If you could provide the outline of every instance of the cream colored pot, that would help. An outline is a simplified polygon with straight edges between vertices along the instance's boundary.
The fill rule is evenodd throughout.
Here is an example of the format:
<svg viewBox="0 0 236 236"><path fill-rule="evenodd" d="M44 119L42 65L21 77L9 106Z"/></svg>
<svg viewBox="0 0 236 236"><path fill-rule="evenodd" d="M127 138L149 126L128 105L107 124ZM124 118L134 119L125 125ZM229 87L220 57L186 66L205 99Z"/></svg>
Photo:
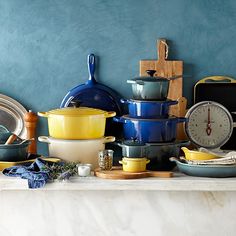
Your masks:
<svg viewBox="0 0 236 236"><path fill-rule="evenodd" d="M97 139L79 140L69 140L57 139L50 137L45 136L41 136L37 138L41 142L43 142L48 143L49 155L51 157L56 157L68 162L87 163L92 164L92 169L94 169L98 167L98 152L105 149L105 143L107 143L115 141L115 137L111 136L109 136Z"/></svg>

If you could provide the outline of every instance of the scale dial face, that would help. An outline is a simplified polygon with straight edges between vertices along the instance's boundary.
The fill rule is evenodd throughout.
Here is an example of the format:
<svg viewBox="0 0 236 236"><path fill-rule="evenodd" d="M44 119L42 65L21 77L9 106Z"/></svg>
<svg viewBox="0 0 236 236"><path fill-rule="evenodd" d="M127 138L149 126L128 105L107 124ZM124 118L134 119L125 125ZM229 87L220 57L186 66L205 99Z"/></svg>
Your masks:
<svg viewBox="0 0 236 236"><path fill-rule="evenodd" d="M211 101L204 101L196 104L189 109L186 115L187 121L185 124L185 131L191 142L200 147L211 148L218 148L225 144L231 136L233 129L233 120L231 115L227 109L219 103Z"/></svg>

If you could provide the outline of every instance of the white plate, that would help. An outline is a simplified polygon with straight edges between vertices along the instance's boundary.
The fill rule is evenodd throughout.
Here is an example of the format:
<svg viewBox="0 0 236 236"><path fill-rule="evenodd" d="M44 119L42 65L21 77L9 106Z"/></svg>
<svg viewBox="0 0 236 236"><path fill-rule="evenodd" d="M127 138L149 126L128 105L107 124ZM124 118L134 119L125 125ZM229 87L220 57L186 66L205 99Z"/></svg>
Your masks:
<svg viewBox="0 0 236 236"><path fill-rule="evenodd" d="M14 133L20 137L24 139L26 138L26 130L24 122L24 116L27 111L21 104L12 98L2 94L0 94L0 125L1 125L5 126L8 130Z"/></svg>

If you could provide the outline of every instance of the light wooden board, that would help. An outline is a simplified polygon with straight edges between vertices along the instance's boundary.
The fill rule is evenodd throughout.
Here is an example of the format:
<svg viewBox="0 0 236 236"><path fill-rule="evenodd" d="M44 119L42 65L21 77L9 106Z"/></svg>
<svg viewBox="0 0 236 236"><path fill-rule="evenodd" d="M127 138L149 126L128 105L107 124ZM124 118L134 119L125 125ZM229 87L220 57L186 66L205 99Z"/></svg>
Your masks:
<svg viewBox="0 0 236 236"><path fill-rule="evenodd" d="M121 169L121 167L113 167L113 169L109 171L105 171L98 169L100 168L94 170L94 175L101 178L110 179L134 179L150 177L155 177L168 178L172 177L173 173L169 171L154 171L136 172L134 173L130 172L126 172Z"/></svg>
<svg viewBox="0 0 236 236"><path fill-rule="evenodd" d="M182 76L178 78L170 81L168 96L169 99L174 100L178 100L178 104L170 107L169 114L179 117L184 117L186 113L187 99L183 95L183 61L179 60L167 60L169 51L168 46L166 39L159 39L157 42L157 48L158 60L140 60L140 76L147 75L146 70L156 70L155 76L168 77L166 78L177 76ZM187 138L184 131L184 126L182 122L177 125L177 139L182 140Z"/></svg>
<svg viewBox="0 0 236 236"><path fill-rule="evenodd" d="M158 57L160 57L156 60L141 60L140 63L140 76L142 76L147 75L146 70L156 70L155 76L167 77L167 78L175 76L183 76L183 61L177 60L172 61L167 59L168 57L168 46L165 39L160 39L157 43L157 49ZM183 77L179 77L179 78L170 81L169 91L168 94L168 98L172 100L177 100L181 97L183 96ZM177 104L176 106L171 106L170 113L170 114L175 115L179 113Z"/></svg>

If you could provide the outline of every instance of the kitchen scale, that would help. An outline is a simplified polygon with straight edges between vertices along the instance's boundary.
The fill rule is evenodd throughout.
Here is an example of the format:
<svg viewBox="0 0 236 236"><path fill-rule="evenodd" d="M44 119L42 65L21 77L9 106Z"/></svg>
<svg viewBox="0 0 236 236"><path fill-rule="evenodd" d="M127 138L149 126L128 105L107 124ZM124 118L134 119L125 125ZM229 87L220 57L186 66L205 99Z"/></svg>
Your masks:
<svg viewBox="0 0 236 236"><path fill-rule="evenodd" d="M224 106L219 103L212 101L203 101L198 103L197 103L190 108L186 114L187 121L185 124L185 131L190 141L198 147L213 150L219 151L220 148L228 141L232 134L235 124L230 113Z"/></svg>

